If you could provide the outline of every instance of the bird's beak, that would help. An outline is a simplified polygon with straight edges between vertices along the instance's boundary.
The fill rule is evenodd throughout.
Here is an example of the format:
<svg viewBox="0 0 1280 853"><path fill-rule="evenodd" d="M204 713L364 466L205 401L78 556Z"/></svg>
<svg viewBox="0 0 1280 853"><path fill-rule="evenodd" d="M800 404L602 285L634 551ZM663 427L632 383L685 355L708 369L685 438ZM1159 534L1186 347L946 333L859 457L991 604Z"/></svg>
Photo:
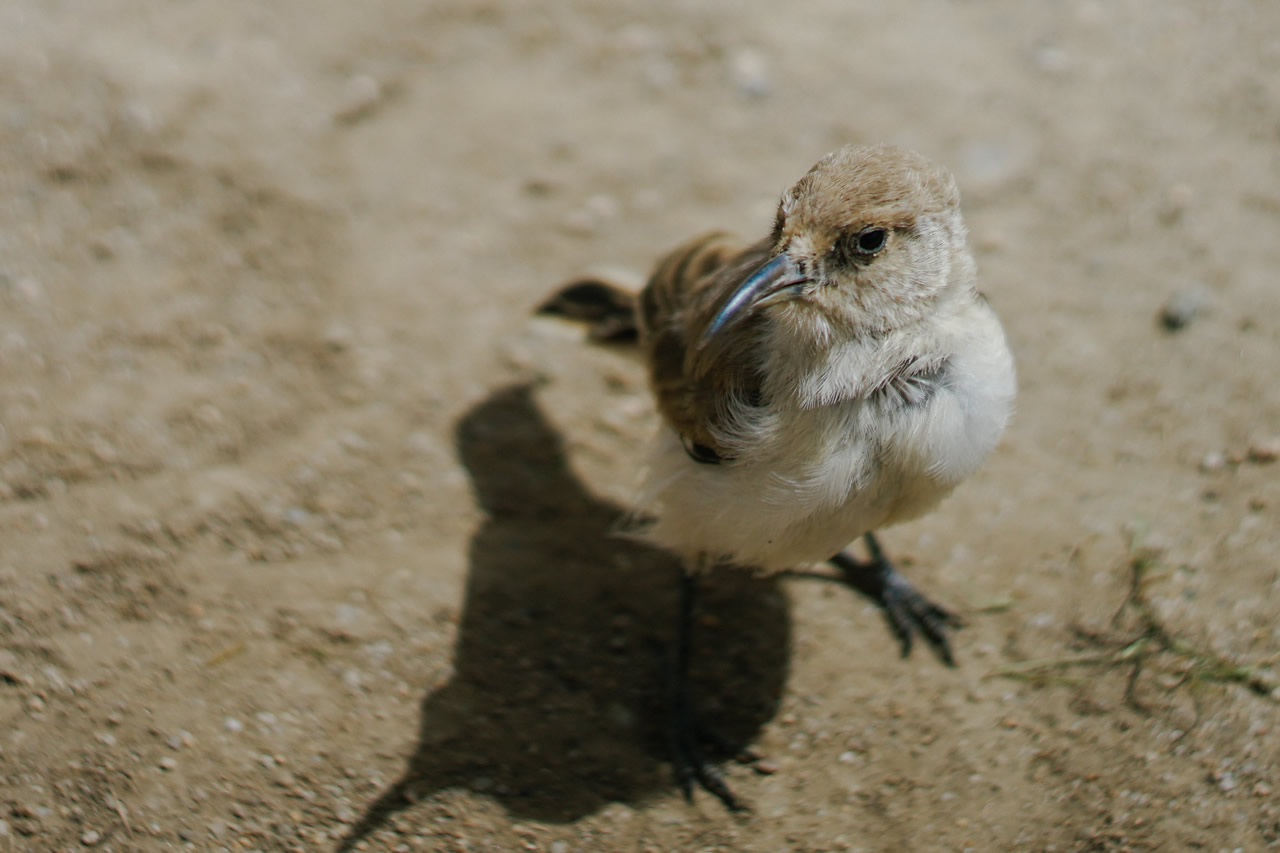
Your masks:
<svg viewBox="0 0 1280 853"><path fill-rule="evenodd" d="M799 295L801 286L811 280L796 267L788 253L784 252L769 260L751 274L733 291L704 332L703 339L704 343L761 307L795 298Z"/></svg>

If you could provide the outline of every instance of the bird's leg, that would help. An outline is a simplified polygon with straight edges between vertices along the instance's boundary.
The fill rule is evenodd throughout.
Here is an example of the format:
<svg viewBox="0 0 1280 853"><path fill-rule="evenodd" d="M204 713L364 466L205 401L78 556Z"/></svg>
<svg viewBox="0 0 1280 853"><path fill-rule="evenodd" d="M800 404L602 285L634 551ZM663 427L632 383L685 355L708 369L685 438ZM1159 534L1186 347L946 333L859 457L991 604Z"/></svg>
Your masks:
<svg viewBox="0 0 1280 853"><path fill-rule="evenodd" d="M828 561L842 572L845 582L880 606L901 646L903 657L910 653L915 633L921 633L943 662L950 666L955 665L946 630L962 624L957 616L923 596L894 566L885 554L872 533L867 533L864 538L871 558L869 562L858 561L847 551L841 551Z"/></svg>
<svg viewBox="0 0 1280 853"><path fill-rule="evenodd" d="M682 571L676 658L670 680L670 728L671 746L677 779L687 800L692 800L694 781L721 800L729 810L741 810L743 806L730 790L718 768L703 757L701 745L707 743L730 754L735 750L723 738L703 726L698 720L690 697L689 674L697 578L693 572Z"/></svg>

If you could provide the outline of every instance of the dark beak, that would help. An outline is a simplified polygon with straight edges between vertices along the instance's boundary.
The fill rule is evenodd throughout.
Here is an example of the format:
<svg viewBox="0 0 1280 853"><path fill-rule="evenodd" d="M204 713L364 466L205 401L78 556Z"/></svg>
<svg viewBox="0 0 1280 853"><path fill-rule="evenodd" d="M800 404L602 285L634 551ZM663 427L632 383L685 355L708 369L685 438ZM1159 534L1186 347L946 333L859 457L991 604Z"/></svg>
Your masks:
<svg viewBox="0 0 1280 853"><path fill-rule="evenodd" d="M702 335L704 343L752 313L753 309L794 297L799 293L799 286L811 281L795 265L787 253L783 252L768 261L746 278L733 292L717 313Z"/></svg>

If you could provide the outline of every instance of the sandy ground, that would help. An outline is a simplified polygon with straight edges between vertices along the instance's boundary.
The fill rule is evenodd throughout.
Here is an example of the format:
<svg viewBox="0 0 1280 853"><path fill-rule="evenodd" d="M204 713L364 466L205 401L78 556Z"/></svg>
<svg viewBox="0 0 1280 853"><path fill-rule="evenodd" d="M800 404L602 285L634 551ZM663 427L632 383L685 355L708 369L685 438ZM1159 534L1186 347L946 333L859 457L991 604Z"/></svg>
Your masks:
<svg viewBox="0 0 1280 853"><path fill-rule="evenodd" d="M1280 425L1280 7L1273 2L959 3L742 2L732 16L706 0L372 3L6 0L0 7L0 850L879 851L1260 851L1280 848L1280 713L1273 690L1280 644L1280 465L1265 462ZM922 649L903 662L877 611L841 586L817 580L723 575L704 604L697 666L708 718L769 757L768 774L729 764L729 779L753 811L733 816L704 794L688 805L675 788L661 737L663 664L674 618L675 566L667 556L609 535L627 505L653 415L636 365L529 311L558 280L600 263L643 272L655 254L702 228L764 233L780 189L841 143L883 140L914 146L957 172L983 278L1016 347L1022 389L1016 422L996 456L935 515L884 535L919 586L966 614L952 671ZM1198 309L1177 333L1157 321L1169 299ZM1128 608L1135 566L1148 570Z"/></svg>

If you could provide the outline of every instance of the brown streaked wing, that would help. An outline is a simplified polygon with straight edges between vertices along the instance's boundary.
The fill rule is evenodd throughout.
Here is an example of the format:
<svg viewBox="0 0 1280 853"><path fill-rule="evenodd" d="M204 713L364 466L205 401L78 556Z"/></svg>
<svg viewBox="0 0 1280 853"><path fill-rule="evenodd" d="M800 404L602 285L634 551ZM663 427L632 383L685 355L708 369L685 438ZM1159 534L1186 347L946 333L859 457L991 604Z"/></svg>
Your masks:
<svg viewBox="0 0 1280 853"><path fill-rule="evenodd" d="M714 435L714 426L723 419L727 401L734 398L757 398L760 385L753 360L746 351L752 335L736 335L715 354L715 364L695 377L690 369L689 349L699 340L715 312L737 285L769 255L769 239L746 248L737 238L723 232L708 233L683 244L660 260L639 299L642 347L658 409L670 426L690 444L701 445L723 456Z"/></svg>

